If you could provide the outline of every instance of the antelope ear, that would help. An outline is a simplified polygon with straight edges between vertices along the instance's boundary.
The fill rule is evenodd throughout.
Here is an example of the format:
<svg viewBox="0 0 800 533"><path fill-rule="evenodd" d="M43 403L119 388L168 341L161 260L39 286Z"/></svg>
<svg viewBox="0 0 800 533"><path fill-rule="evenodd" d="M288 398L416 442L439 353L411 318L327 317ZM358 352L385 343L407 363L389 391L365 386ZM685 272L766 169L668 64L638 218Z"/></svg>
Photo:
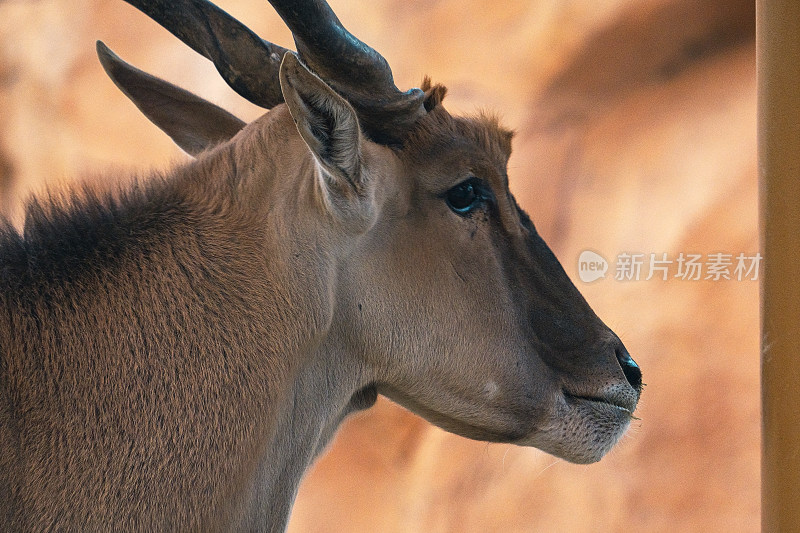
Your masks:
<svg viewBox="0 0 800 533"><path fill-rule="evenodd" d="M219 107L187 91L140 70L125 62L115 54L101 41L97 41L96 47L99 59L108 75L117 86L141 111L152 122L173 139L178 146L191 155L196 155L205 150L231 138L247 124Z"/></svg>
<svg viewBox="0 0 800 533"><path fill-rule="evenodd" d="M280 82L283 96L300 134L319 163L333 184L349 184L357 192L361 192L362 185L361 172L361 137L358 119L352 106L305 66L294 53L289 52L284 55L280 70Z"/></svg>

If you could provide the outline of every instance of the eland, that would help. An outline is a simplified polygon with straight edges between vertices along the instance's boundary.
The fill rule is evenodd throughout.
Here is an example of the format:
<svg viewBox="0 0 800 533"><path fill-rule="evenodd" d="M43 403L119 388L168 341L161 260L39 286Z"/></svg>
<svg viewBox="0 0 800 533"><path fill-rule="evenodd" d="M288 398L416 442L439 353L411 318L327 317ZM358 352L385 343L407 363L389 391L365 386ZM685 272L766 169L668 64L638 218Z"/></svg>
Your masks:
<svg viewBox="0 0 800 533"><path fill-rule="evenodd" d="M99 42L98 55L109 76L140 110L195 159L106 195L81 189L28 202L23 231L0 223L0 520L8 530L284 531L301 477L349 413L371 407L381 393L444 429L469 438L535 447L577 464L597 461L612 448L629 426L642 389L641 372L617 336L595 315L509 191L507 169L513 135L490 116L454 117L444 107L445 88L425 80L420 89L398 90L384 57L349 33L323 0L270 0L295 37L296 53L265 41L213 4L202 0L127 0L213 62L233 90L269 111L250 125L193 94L132 67Z"/></svg>

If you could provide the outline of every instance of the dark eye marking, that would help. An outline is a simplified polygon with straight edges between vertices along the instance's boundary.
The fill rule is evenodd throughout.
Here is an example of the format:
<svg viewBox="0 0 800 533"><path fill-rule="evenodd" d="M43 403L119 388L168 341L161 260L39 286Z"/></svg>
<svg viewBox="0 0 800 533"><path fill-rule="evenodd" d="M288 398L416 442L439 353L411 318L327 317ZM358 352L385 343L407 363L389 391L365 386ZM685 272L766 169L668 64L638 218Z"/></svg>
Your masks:
<svg viewBox="0 0 800 533"><path fill-rule="evenodd" d="M449 208L458 215L466 216L476 209L482 206L492 198L492 193L488 186L481 180L475 177L471 177L446 191L443 196Z"/></svg>

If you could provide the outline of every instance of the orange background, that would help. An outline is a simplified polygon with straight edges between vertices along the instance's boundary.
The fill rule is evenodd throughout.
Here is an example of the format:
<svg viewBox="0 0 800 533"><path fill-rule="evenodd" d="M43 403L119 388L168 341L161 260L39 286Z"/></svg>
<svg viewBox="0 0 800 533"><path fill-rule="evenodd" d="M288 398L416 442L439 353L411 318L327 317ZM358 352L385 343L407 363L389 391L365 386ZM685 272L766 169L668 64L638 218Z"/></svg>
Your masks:
<svg viewBox="0 0 800 533"><path fill-rule="evenodd" d="M452 113L495 109L517 133L510 169L512 189L592 306L621 337L643 369L646 386L636 422L616 450L595 466L574 466L533 449L469 441L443 432L387 401L347 422L325 456L315 465L301 487L290 526L290 532L757 531L759 523L758 283L754 281L644 281L614 281L613 263L618 253L753 254L758 250L755 109L754 18L752 2L741 0L390 0L330 0L345 26L388 58L400 88L418 85L425 73L451 89L445 103ZM121 0L4 0L0 6L0 211L19 222L21 198L43 186L79 178L110 183L186 157L145 120L105 76L94 54L94 40L101 39L132 64L200 94L248 120L261 113L226 87L211 65ZM218 3L264 37L288 47L291 38L266 2L227 0ZM577 278L577 257L584 248L597 251L612 263L608 278L587 285Z"/></svg>

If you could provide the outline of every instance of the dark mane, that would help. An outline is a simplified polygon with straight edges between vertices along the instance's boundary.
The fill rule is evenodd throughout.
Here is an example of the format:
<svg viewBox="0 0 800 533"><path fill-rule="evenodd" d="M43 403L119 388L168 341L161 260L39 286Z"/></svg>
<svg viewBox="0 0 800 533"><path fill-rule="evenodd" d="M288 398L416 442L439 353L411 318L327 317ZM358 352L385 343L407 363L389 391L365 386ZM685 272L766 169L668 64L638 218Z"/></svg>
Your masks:
<svg viewBox="0 0 800 533"><path fill-rule="evenodd" d="M21 234L5 220L0 221L0 287L76 280L88 272L112 268L125 256L152 247L167 234L183 226L188 212L186 201L177 194L174 188L165 187L163 178L155 175L144 184L139 182L119 193L99 193L87 187L83 187L30 200L26 206L24 228Z"/></svg>

